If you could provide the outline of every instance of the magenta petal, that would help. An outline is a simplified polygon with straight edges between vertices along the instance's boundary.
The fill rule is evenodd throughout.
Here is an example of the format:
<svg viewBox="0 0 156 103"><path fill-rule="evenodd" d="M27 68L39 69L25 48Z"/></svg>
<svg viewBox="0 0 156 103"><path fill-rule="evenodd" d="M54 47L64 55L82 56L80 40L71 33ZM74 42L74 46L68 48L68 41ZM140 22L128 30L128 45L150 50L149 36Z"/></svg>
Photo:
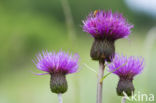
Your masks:
<svg viewBox="0 0 156 103"><path fill-rule="evenodd" d="M144 67L144 59L141 57L130 56L130 57L125 56L116 54L114 60L113 58L113 62L112 63L108 65L110 73L111 72L112 72L120 77L128 78L132 78L137 75L141 73ZM118 68L120 69L117 69Z"/></svg>
<svg viewBox="0 0 156 103"><path fill-rule="evenodd" d="M42 71L44 71L48 73L52 73L61 72L65 74L73 73L77 71L78 69L78 62L79 58L78 54L74 54L74 55L67 53L66 53L62 51L57 52L59 53L51 52L43 51L41 55L41 53L35 58L37 58L34 63L35 63L37 68Z"/></svg>
<svg viewBox="0 0 156 103"><path fill-rule="evenodd" d="M117 12L113 14L111 10L107 11L97 10L93 13L93 12L89 14L89 15L86 20L83 21L83 31L86 32L90 33L93 37L109 37L116 40L116 39L128 37L128 36L131 32L131 28L133 28L133 25L131 25L125 20L127 19L123 17L122 14L118 13Z"/></svg>

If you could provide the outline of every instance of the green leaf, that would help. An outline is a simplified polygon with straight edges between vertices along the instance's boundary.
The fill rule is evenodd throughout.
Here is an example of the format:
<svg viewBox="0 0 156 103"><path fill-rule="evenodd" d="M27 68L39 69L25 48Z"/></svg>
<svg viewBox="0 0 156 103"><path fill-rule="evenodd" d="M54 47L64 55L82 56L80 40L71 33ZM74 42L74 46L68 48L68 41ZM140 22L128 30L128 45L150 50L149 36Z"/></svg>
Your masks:
<svg viewBox="0 0 156 103"><path fill-rule="evenodd" d="M127 60L125 63L125 64L122 65L117 68L113 71L108 73L109 74L104 75L100 81L101 82L108 76L114 72L127 64Z"/></svg>

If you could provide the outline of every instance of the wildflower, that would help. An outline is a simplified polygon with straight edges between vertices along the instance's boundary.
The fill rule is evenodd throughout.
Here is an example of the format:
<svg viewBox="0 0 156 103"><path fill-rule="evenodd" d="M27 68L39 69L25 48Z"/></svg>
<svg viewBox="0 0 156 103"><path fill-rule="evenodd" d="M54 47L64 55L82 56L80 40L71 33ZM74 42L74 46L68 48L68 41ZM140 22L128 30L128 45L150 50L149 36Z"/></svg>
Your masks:
<svg viewBox="0 0 156 103"><path fill-rule="evenodd" d="M91 13L90 13L86 20L83 21L83 28L84 32L90 33L94 38L94 42L91 49L91 53L90 54L93 60L98 60L103 59L107 61L111 61L114 56L115 52L115 48L114 44L115 40L122 38L126 38L131 32L131 28L133 28L133 25L130 25L122 15L116 12L117 13L112 13L111 9L110 11L108 11L97 10Z"/></svg>
<svg viewBox="0 0 156 103"><path fill-rule="evenodd" d="M54 93L61 94L59 93L64 93L66 92L68 87L66 77L67 74L69 74L77 72L78 68L78 61L79 57L78 54L74 54L72 57L72 54L69 54L62 51L57 52L59 53L51 52L46 52L48 51L44 52L43 52L38 55L35 63L37 68L38 69L47 73L50 74L51 77L50 84L51 91Z"/></svg>
<svg viewBox="0 0 156 103"><path fill-rule="evenodd" d="M135 76L141 73L144 67L144 59L141 57L130 56L130 57L125 56L116 54L114 59L112 63L110 64L109 64L108 68L109 66L109 71L114 73L114 74L118 75L120 79L118 83L117 89L117 93L119 96L123 96L124 95L123 92L124 92L129 96L133 95L132 94L133 91L134 93L134 89L133 80ZM117 69L118 68L120 69Z"/></svg>

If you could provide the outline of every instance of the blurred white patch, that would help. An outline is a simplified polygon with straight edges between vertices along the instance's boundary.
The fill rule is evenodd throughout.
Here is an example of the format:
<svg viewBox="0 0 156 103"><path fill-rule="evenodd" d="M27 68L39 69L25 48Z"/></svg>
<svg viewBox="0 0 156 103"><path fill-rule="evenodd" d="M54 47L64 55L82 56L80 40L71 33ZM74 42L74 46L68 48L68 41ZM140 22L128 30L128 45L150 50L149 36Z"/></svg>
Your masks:
<svg viewBox="0 0 156 103"><path fill-rule="evenodd" d="M146 13L146 14L156 17L156 0L125 0L125 1L129 8L131 8L133 11L138 12Z"/></svg>
<svg viewBox="0 0 156 103"><path fill-rule="evenodd" d="M154 28L151 28L147 34L144 44L145 50L144 48L145 52L146 56L145 54L146 58L146 67L149 68L150 63L151 59L149 58L153 55L151 55L152 49L153 48L155 47L154 43L156 42L156 27L152 27Z"/></svg>

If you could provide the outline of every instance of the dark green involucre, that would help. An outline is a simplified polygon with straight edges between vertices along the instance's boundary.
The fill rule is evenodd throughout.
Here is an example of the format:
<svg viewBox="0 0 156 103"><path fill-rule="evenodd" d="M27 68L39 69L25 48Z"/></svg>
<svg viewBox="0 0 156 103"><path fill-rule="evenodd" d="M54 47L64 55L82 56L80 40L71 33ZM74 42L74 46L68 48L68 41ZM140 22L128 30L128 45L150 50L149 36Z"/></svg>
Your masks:
<svg viewBox="0 0 156 103"><path fill-rule="evenodd" d="M128 95L126 96L132 96L132 92L133 93L135 89L133 85L133 80L131 79L132 80L127 79L129 80L120 78L119 82L118 83L117 90L117 94L120 96L124 96L123 92L124 92Z"/></svg>
<svg viewBox="0 0 156 103"><path fill-rule="evenodd" d="M114 40L112 40L108 38L95 38L94 42L93 42L91 50L90 55L93 60L106 60L107 62L111 62L112 58L114 57L115 51Z"/></svg>
<svg viewBox="0 0 156 103"><path fill-rule="evenodd" d="M51 74L50 87L52 92L55 93L59 94L60 93L65 93L67 91L68 87L66 78L64 74L60 73L53 73L55 74Z"/></svg>

